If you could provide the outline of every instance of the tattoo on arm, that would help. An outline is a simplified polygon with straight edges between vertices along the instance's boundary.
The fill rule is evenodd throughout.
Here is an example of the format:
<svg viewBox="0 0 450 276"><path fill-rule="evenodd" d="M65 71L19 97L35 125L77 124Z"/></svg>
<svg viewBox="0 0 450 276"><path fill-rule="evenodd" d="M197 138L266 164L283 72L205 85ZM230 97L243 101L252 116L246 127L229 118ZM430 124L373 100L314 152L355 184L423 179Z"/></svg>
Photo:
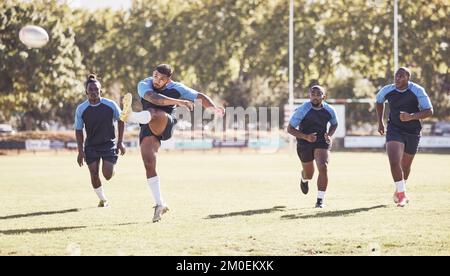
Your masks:
<svg viewBox="0 0 450 276"><path fill-rule="evenodd" d="M162 106L174 105L176 104L176 100L160 94L156 93L152 91L148 91L144 96L144 99L154 104Z"/></svg>

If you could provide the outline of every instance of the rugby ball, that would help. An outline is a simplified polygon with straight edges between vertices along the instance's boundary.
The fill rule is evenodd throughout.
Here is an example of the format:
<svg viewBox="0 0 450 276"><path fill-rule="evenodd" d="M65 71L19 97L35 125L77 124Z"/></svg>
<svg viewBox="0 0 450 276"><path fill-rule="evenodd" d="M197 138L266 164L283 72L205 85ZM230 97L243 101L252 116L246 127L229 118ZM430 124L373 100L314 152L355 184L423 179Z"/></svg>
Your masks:
<svg viewBox="0 0 450 276"><path fill-rule="evenodd" d="M20 30L19 34L19 38L22 43L31 48L39 48L44 46L49 41L49 37L47 32L46 31L46 30L41 27L33 25L27 25Z"/></svg>

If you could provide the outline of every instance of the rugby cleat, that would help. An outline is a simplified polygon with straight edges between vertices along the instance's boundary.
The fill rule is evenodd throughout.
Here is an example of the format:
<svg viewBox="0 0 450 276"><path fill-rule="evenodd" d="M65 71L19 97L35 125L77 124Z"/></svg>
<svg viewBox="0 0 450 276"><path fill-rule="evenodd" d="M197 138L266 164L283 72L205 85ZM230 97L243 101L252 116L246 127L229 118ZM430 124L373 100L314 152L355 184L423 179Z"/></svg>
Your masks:
<svg viewBox="0 0 450 276"><path fill-rule="evenodd" d="M153 223L157 222L161 220L161 216L169 210L168 206L161 205L157 205L153 207L155 208L153 219Z"/></svg>
<svg viewBox="0 0 450 276"><path fill-rule="evenodd" d="M397 200L397 207L405 207L409 202L409 201L408 197L407 197L405 192L399 192L397 193L396 194L394 198L394 202L396 198Z"/></svg>
<svg viewBox="0 0 450 276"><path fill-rule="evenodd" d="M301 178L300 187L303 194L307 194L309 190L308 181L303 182L303 181Z"/></svg>
<svg viewBox="0 0 450 276"><path fill-rule="evenodd" d="M100 200L99 204L98 205L99 208L104 208L109 207L109 204L107 200Z"/></svg>
<svg viewBox="0 0 450 276"><path fill-rule="evenodd" d="M119 117L121 121L126 122L127 122L131 112L132 112L132 95L129 93L127 93L123 98L122 102L123 106L123 109Z"/></svg>
<svg viewBox="0 0 450 276"><path fill-rule="evenodd" d="M315 208L324 208L323 199L318 198L316 203Z"/></svg>

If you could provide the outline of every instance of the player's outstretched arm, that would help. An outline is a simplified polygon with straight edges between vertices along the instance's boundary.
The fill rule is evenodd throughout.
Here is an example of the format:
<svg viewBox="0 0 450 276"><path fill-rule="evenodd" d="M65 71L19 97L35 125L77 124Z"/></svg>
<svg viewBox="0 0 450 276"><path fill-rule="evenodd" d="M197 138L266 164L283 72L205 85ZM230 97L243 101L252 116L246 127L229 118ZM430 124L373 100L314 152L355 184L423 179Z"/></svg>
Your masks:
<svg viewBox="0 0 450 276"><path fill-rule="evenodd" d="M225 114L225 110L223 107L219 107L214 103L210 97L202 93L199 93L196 99L201 101L203 107L207 109L209 108L214 110L214 113L222 116Z"/></svg>
<svg viewBox="0 0 450 276"><path fill-rule="evenodd" d="M156 105L163 106L177 105L186 107L190 110L193 110L193 103L189 101L185 100L180 100L168 97L157 93L153 91L147 91L144 96L144 99Z"/></svg>

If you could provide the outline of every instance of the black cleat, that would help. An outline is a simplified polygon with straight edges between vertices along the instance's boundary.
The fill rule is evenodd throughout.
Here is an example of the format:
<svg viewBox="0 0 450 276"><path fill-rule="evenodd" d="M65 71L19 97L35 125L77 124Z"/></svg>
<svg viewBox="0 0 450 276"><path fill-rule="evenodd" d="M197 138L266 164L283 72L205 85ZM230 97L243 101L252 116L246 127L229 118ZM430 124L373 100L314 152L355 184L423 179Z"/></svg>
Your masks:
<svg viewBox="0 0 450 276"><path fill-rule="evenodd" d="M303 182L303 180L301 180L300 186L302 193L306 195L307 194L309 190L308 181Z"/></svg>
<svg viewBox="0 0 450 276"><path fill-rule="evenodd" d="M324 208L323 201L323 200L318 198L316 203L315 208Z"/></svg>

